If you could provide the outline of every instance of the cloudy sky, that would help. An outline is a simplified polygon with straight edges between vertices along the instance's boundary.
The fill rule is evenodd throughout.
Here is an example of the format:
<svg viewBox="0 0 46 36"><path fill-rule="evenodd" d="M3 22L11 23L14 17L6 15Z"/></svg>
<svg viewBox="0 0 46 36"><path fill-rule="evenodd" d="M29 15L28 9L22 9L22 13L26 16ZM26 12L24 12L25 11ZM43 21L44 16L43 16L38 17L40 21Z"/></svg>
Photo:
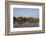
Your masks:
<svg viewBox="0 0 46 36"><path fill-rule="evenodd" d="M13 16L18 17L38 17L39 15L39 9L37 8L13 8Z"/></svg>

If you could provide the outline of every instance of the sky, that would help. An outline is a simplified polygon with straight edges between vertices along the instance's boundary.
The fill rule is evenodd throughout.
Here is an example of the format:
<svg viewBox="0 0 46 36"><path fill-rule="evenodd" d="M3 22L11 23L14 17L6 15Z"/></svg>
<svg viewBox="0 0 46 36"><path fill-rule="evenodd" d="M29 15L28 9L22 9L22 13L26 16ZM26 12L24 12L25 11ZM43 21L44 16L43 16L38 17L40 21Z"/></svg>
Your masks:
<svg viewBox="0 0 46 36"><path fill-rule="evenodd" d="M13 16L18 17L38 17L39 15L39 9L37 8L13 8Z"/></svg>

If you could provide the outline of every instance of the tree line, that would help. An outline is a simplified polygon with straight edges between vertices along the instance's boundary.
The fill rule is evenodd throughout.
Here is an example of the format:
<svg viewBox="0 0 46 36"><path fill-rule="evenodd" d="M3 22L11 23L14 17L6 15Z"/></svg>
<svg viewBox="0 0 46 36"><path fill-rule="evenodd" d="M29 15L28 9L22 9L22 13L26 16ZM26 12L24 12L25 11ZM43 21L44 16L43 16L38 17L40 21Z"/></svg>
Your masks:
<svg viewBox="0 0 46 36"><path fill-rule="evenodd" d="M38 23L39 21L38 17L37 19L32 18L34 17L25 18L27 17L22 18L24 17L16 17L18 18L14 17L13 18L13 23L16 24L14 23L20 24L27 23L25 22L34 23Z"/></svg>

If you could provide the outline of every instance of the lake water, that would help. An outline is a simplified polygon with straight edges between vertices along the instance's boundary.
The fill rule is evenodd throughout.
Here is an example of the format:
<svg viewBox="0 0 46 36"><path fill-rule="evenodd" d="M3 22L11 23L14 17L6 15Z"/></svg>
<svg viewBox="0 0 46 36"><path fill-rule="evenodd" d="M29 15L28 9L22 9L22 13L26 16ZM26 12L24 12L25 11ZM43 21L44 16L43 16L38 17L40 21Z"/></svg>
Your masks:
<svg viewBox="0 0 46 36"><path fill-rule="evenodd" d="M28 27L39 27L39 23L28 23L26 24L14 24L13 27L16 28Z"/></svg>

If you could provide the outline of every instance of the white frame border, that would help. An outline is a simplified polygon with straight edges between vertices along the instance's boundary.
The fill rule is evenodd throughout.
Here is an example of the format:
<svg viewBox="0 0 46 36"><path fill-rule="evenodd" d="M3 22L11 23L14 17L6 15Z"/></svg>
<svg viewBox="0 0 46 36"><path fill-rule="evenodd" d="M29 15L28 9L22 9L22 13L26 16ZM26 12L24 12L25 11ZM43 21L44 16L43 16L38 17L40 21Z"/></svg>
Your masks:
<svg viewBox="0 0 46 36"><path fill-rule="evenodd" d="M23 31L31 31L38 30L42 30L42 6L31 6L33 5L28 6L24 5L26 6L22 5L10 5L10 14L11 12L10 17L10 31L12 32ZM39 12L39 27L33 27L21 28L13 28L13 8L39 8L40 9Z"/></svg>

